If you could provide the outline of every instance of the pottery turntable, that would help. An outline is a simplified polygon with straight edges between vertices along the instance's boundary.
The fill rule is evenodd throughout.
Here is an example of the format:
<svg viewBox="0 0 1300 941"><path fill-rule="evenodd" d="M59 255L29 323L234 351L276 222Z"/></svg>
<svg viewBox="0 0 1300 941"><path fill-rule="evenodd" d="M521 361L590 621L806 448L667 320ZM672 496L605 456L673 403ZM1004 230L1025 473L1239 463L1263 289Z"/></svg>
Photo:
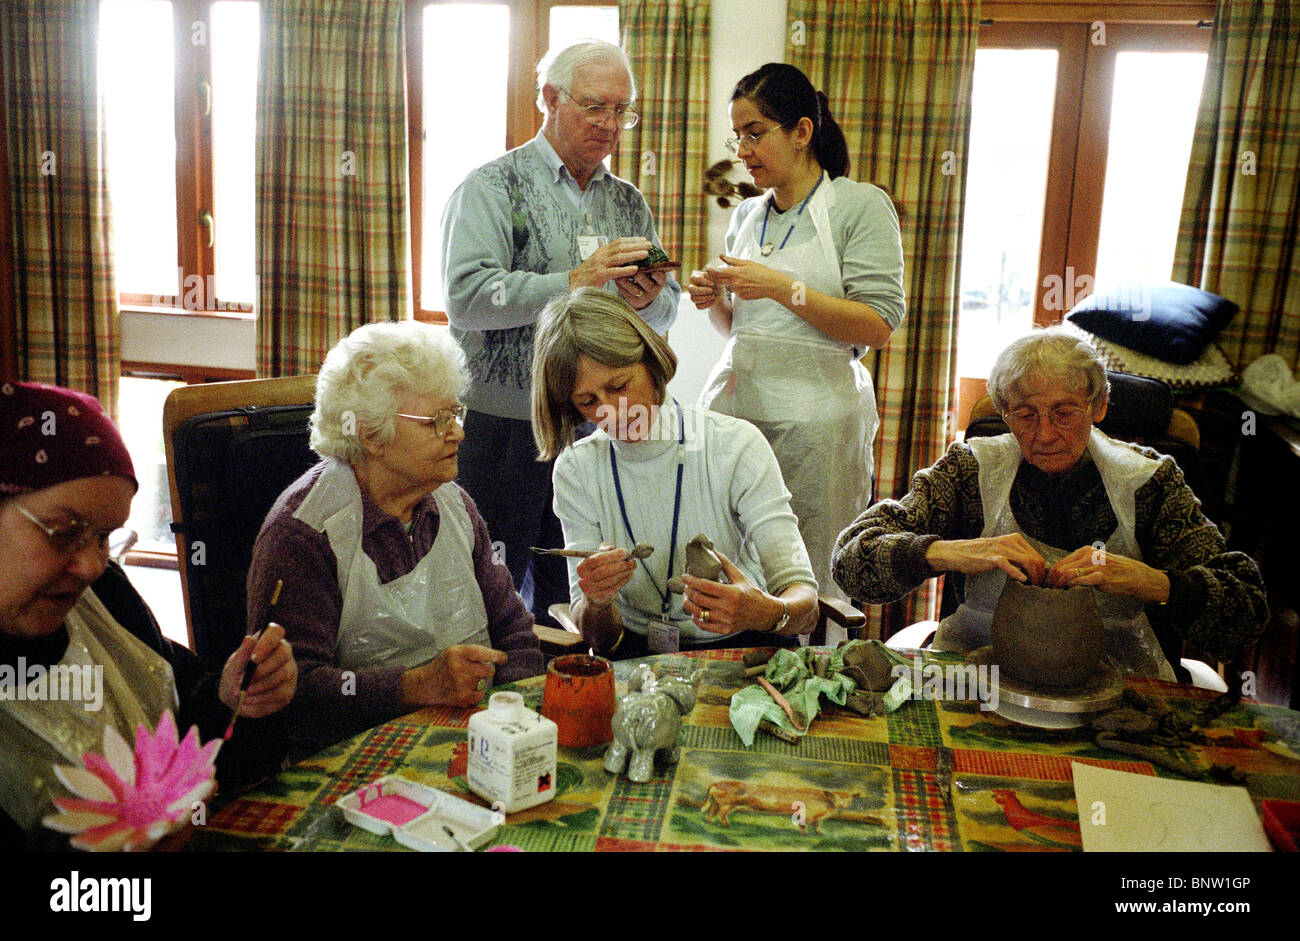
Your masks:
<svg viewBox="0 0 1300 941"><path fill-rule="evenodd" d="M1084 726L1094 714L1120 705L1124 688L1123 678L1117 669L1100 661L1093 673L1078 685L1058 687L1027 683L999 670L994 684L998 691L998 706L993 711L1011 721L1040 728L1060 729ZM970 652L967 661L978 666L996 664L992 644Z"/></svg>

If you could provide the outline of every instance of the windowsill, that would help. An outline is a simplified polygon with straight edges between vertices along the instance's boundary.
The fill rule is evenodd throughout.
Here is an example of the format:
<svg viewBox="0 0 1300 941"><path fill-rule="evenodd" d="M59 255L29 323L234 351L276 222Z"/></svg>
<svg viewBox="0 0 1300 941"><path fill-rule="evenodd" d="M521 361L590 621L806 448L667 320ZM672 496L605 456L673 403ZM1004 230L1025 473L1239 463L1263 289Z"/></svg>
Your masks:
<svg viewBox="0 0 1300 941"><path fill-rule="evenodd" d="M157 550L132 550L127 552L121 563L126 566L134 566L148 568L179 570L179 564L175 551L168 552Z"/></svg>
<svg viewBox="0 0 1300 941"><path fill-rule="evenodd" d="M160 316L224 320L255 321L255 313L252 309L245 311L235 308L228 310L191 310L179 307L134 305L128 304L119 306L120 312L141 315Z"/></svg>
<svg viewBox="0 0 1300 941"><path fill-rule="evenodd" d="M192 372L214 371L214 375L230 378L252 375L256 368L256 321L254 315L231 311L187 311L176 308L146 308L138 305L123 307L121 317L122 336L121 359L125 362L187 367Z"/></svg>

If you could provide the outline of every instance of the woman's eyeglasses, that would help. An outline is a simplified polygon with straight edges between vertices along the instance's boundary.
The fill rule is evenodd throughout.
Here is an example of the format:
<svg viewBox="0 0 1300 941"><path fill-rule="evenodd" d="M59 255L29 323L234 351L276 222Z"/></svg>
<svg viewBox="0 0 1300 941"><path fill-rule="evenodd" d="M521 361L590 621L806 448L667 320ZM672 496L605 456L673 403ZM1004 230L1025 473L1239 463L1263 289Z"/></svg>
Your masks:
<svg viewBox="0 0 1300 941"><path fill-rule="evenodd" d="M1089 408L1078 406L1059 406L1046 413L1027 407L1014 409L1003 415L1009 425L1020 429L1037 428L1043 417L1047 418L1052 426L1060 430L1066 430L1077 426L1082 416L1090 412Z"/></svg>
<svg viewBox="0 0 1300 941"><path fill-rule="evenodd" d="M425 416L401 413L397 413L397 417L420 422L437 436L444 437L452 431L453 424L463 428L467 412L467 406L462 404L457 406L441 410L432 416Z"/></svg>
<svg viewBox="0 0 1300 941"><path fill-rule="evenodd" d="M737 154L742 144L750 150L757 146L762 137L774 130L786 127L782 125L777 125L755 133L747 133L725 140L724 145L729 152Z"/></svg>
<svg viewBox="0 0 1300 941"><path fill-rule="evenodd" d="M105 561L114 554L111 547L123 546L118 552L124 552L135 540L135 533L125 528L119 528L111 531L95 530L93 524L75 517L65 524L56 525L45 522L20 503L14 503L16 509L39 529L45 535L50 546L57 554L69 556L77 554L93 543Z"/></svg>
<svg viewBox="0 0 1300 941"><path fill-rule="evenodd" d="M585 119L594 126L602 126L612 119L623 129L632 129L639 123L639 114L628 106L609 106L597 104L585 104L579 101L566 91L562 91L566 97L583 111Z"/></svg>

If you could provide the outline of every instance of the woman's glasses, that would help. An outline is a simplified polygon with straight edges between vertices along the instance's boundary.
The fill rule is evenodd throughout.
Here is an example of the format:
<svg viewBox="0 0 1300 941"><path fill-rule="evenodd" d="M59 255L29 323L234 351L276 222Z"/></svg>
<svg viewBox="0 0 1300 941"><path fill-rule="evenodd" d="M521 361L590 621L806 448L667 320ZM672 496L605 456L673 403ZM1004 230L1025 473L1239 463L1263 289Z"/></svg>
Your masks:
<svg viewBox="0 0 1300 941"><path fill-rule="evenodd" d="M467 412L467 406L462 404L457 406L441 410L432 416L425 416L401 413L397 413L397 417L420 422L438 437L444 437L452 431L454 424L463 428Z"/></svg>
<svg viewBox="0 0 1300 941"><path fill-rule="evenodd" d="M783 125L777 125L755 133L747 133L727 139L723 144L732 154L738 154L741 145L750 150L757 146L762 137L774 130L785 127Z"/></svg>
<svg viewBox="0 0 1300 941"><path fill-rule="evenodd" d="M93 523L74 517L69 522L55 525L42 520L20 503L14 503L16 509L42 531L52 549L58 554L69 556L77 554L93 543L105 561L114 553L110 547L123 546L127 548L134 542L134 533L122 527L111 531L95 530Z"/></svg>
<svg viewBox="0 0 1300 941"><path fill-rule="evenodd" d="M1060 430L1067 430L1078 426L1082 417L1090 411L1087 407L1061 405L1045 413L1032 408L1024 407L1012 410L1004 415L1008 425L1020 429L1038 428L1043 416L1047 418L1052 426Z"/></svg>

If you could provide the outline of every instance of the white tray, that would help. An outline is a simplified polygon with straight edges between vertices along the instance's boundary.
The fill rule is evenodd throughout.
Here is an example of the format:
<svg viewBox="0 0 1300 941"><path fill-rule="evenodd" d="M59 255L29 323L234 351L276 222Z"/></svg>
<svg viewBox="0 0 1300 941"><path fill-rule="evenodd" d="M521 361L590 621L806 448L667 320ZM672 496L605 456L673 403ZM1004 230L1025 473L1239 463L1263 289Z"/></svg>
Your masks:
<svg viewBox="0 0 1300 941"><path fill-rule="evenodd" d="M420 851L472 851L491 841L503 819L502 815L441 790L421 784L398 775L388 775L378 779L338 801L345 818L354 825L378 835L390 834L401 844ZM365 811L367 804L386 796L402 797L425 808L422 812L399 825Z"/></svg>

